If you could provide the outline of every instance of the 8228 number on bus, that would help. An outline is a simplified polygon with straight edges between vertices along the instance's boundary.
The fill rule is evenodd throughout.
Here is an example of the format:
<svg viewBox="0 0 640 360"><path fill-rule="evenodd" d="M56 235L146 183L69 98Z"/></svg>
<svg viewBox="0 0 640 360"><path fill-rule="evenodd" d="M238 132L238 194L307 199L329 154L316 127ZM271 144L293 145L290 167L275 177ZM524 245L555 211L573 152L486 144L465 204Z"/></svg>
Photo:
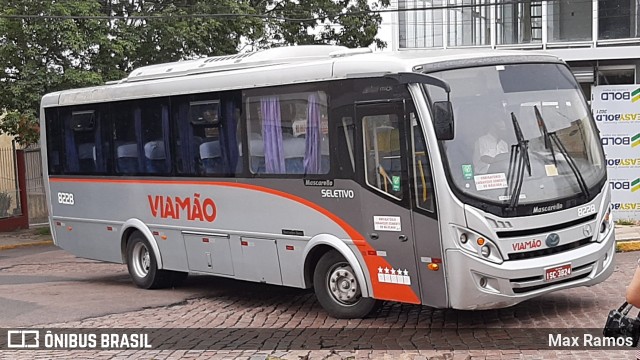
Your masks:
<svg viewBox="0 0 640 360"><path fill-rule="evenodd" d="M58 202L59 204L68 205L74 205L74 196L72 193L68 193L58 192Z"/></svg>

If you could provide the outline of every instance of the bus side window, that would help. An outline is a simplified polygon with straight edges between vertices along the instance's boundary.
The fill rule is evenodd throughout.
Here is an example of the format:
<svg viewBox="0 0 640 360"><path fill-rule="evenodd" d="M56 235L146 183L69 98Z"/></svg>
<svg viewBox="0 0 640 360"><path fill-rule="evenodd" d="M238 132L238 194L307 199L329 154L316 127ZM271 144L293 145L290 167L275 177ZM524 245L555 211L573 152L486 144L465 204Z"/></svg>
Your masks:
<svg viewBox="0 0 640 360"><path fill-rule="evenodd" d="M60 156L54 153L53 165L57 161L61 160L63 164L64 173L79 174L89 174L106 173L109 155L108 148L108 142L104 140L104 132L100 129L105 126L102 120L102 113L94 109L88 109L85 107L73 107L75 108L62 110L62 120L64 127L64 155Z"/></svg>
<svg viewBox="0 0 640 360"><path fill-rule="evenodd" d="M355 172L355 125L352 117L342 117L338 126L337 143L338 149L337 154L338 166L343 173L353 175Z"/></svg>
<svg viewBox="0 0 640 360"><path fill-rule="evenodd" d="M138 148L139 152L140 167L140 171L146 174L157 175L169 174L171 171L171 166L169 140L169 108L168 103L164 100L142 100L137 104L141 110L140 127L136 129L136 137L139 144Z"/></svg>
<svg viewBox="0 0 640 360"><path fill-rule="evenodd" d="M46 125L47 154L49 174L54 175L58 175L63 173L63 164L62 159L64 139L63 135L63 127L58 116L58 109L45 109Z"/></svg>
<svg viewBox="0 0 640 360"><path fill-rule="evenodd" d="M272 91L267 95L245 96L246 121L248 134L249 148L249 162L251 172L255 174L296 174L303 175L328 173L330 164L329 159L328 112L328 101L325 91L312 91L310 92L293 92L274 95Z"/></svg>

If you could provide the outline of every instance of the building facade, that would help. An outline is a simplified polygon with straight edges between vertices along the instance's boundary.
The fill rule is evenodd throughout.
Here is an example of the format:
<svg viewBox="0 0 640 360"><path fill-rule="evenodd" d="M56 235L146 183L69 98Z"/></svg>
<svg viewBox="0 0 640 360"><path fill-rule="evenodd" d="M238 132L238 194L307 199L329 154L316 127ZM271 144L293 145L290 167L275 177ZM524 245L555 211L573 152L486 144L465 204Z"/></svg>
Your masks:
<svg viewBox="0 0 640 360"><path fill-rule="evenodd" d="M391 36L387 40L389 48L393 50L428 49L475 47L540 50L559 56L568 62L589 99L592 85L640 84L640 75L637 70L640 65L640 0L547 0L543 1L523 0L504 1L488 0L396 0L391 5L396 11L390 13L382 26L391 26Z"/></svg>

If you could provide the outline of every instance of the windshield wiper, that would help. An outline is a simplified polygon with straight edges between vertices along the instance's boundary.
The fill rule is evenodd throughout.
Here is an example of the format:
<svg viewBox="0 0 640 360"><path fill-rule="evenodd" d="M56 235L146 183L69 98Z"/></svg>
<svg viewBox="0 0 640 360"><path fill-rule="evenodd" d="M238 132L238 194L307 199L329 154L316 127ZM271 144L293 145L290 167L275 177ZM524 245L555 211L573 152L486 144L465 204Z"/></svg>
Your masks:
<svg viewBox="0 0 640 360"><path fill-rule="evenodd" d="M589 198L589 192L585 180L571 155L570 155L557 135L555 131L550 133L548 131L545 122L536 104L534 105L534 109L538 124L542 126L544 137L545 135L545 148L548 140L552 140L555 144L561 154L563 155L567 162L577 181L581 191L585 197ZM557 166L555 155L551 141L549 141L550 149L553 157L554 163Z"/></svg>
<svg viewBox="0 0 640 360"><path fill-rule="evenodd" d="M553 159L554 165L558 166L557 165L557 161L555 156L555 152L553 148L553 144L551 140L551 137L546 126L546 124L543 119L539 110L536 105L534 105L534 109L536 117L539 127L541 127L543 132L545 149L549 149L551 153Z"/></svg>
<svg viewBox="0 0 640 360"><path fill-rule="evenodd" d="M518 202L524 180L525 167L530 177L531 175L531 166L528 151L528 140L525 140L520 126L515 114L511 111L511 115L515 136L516 136L517 144L511 146L510 156L507 179L508 185L506 196L510 193L511 195L509 208L514 209L517 207ZM513 180L516 175L517 177L515 183Z"/></svg>

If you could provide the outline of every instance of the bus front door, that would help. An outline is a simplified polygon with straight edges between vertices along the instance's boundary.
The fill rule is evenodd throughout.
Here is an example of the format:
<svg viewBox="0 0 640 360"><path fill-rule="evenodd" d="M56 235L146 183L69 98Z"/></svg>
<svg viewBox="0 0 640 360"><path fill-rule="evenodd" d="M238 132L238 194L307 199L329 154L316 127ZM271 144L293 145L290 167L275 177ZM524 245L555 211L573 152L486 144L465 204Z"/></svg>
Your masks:
<svg viewBox="0 0 640 360"><path fill-rule="evenodd" d="M358 136L364 168L359 180L363 185L364 189L361 193L363 223L365 240L374 249L365 252L364 256L371 279L374 297L378 299L416 303L420 303L420 293L412 228L411 199L408 175L407 146L405 132L405 104L402 100L360 104L356 104L356 123L359 127Z"/></svg>

